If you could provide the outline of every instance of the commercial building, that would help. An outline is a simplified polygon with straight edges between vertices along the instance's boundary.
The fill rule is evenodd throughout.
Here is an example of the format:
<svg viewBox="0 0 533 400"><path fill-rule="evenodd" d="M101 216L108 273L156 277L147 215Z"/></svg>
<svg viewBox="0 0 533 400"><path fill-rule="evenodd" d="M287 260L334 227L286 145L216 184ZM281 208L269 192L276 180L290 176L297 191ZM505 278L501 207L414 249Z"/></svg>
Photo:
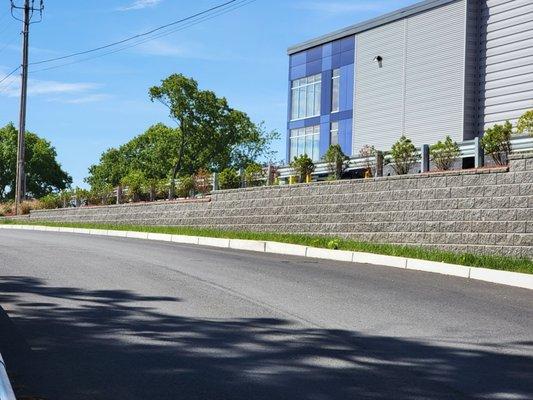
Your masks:
<svg viewBox="0 0 533 400"><path fill-rule="evenodd" d="M345 28L288 48L290 58L287 160L305 152L315 160L319 160L331 144L339 143L346 154L357 155L363 145L372 145L381 150L387 150L404 133L418 146L434 143L448 135L458 142L479 137L488 126L508 120L514 122L522 113L533 108L533 0L427 0L368 21Z"/></svg>

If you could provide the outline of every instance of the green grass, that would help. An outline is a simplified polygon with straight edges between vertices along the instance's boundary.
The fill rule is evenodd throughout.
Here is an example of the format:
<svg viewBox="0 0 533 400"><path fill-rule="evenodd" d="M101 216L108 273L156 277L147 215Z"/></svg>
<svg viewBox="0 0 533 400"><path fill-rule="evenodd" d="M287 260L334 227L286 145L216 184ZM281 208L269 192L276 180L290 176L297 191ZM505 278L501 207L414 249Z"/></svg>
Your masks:
<svg viewBox="0 0 533 400"><path fill-rule="evenodd" d="M310 246L324 248L330 248L412 258L470 266L533 274L533 260L525 258L516 258L500 256L457 253L412 246L406 246L363 242L327 236L273 233L265 232L229 231L216 229L189 227L119 225L98 223L66 223L20 220L0 219L0 224L23 224L113 230L135 231L221 238L272 241Z"/></svg>

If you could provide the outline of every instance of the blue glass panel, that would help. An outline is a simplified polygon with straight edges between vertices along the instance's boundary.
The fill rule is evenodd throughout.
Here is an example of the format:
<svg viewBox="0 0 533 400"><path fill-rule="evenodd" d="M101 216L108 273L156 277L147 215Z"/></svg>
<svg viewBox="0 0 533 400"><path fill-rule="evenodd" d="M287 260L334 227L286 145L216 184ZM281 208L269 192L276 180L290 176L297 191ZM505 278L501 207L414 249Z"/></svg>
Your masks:
<svg viewBox="0 0 533 400"><path fill-rule="evenodd" d="M318 116L316 117L308 118L304 120L304 126L307 127L317 125L320 123L320 117Z"/></svg>
<svg viewBox="0 0 533 400"><path fill-rule="evenodd" d="M319 60L322 58L322 47L320 46L318 47L316 47L309 50L307 50L307 63L314 61Z"/></svg>
<svg viewBox="0 0 533 400"><path fill-rule="evenodd" d="M338 40L333 42L332 43L332 54L339 54L341 51L341 45L340 40Z"/></svg>
<svg viewBox="0 0 533 400"><path fill-rule="evenodd" d="M320 116L320 123L329 123L330 121L330 114L326 114L328 115L324 115Z"/></svg>
<svg viewBox="0 0 533 400"><path fill-rule="evenodd" d="M353 36L347 38L341 39L340 43L341 47L341 52L352 50L355 48L355 37Z"/></svg>
<svg viewBox="0 0 533 400"><path fill-rule="evenodd" d="M290 68L290 80L293 80L301 78L306 76L306 64L303 64L298 66Z"/></svg>
<svg viewBox="0 0 533 400"><path fill-rule="evenodd" d="M323 156L326 152L329 146L330 134L330 123L321 123L320 126L320 130L319 151L319 158L323 157Z"/></svg>
<svg viewBox="0 0 533 400"><path fill-rule="evenodd" d="M289 129L293 129L302 128L306 126L305 124L305 120L303 119L299 119L301 120L291 121L290 121L288 125Z"/></svg>
<svg viewBox="0 0 533 400"><path fill-rule="evenodd" d="M338 54L334 54L332 57L332 66L331 64L332 69L340 68L341 64L341 55L340 53Z"/></svg>
<svg viewBox="0 0 533 400"><path fill-rule="evenodd" d="M321 114L324 115L330 114L331 110L331 84L332 72L333 71L330 70L322 72L322 85L321 108Z"/></svg>
<svg viewBox="0 0 533 400"><path fill-rule="evenodd" d="M354 62L355 53L354 50L350 50L341 53L341 58L340 62L342 66L347 65L355 63Z"/></svg>
<svg viewBox="0 0 533 400"><path fill-rule="evenodd" d="M320 73L322 70L322 61L320 58L319 60L310 62L306 64L306 73L308 76Z"/></svg>
<svg viewBox="0 0 533 400"><path fill-rule="evenodd" d="M290 65L291 67L298 66L298 65L305 64L306 60L306 53L304 50L303 52L297 53L290 56Z"/></svg>
<svg viewBox="0 0 533 400"><path fill-rule="evenodd" d="M322 46L322 58L327 57L332 55L333 48L332 43L327 43Z"/></svg>
<svg viewBox="0 0 533 400"><path fill-rule="evenodd" d="M322 59L322 71L323 71L327 70L332 69L332 58L331 56L327 56Z"/></svg>

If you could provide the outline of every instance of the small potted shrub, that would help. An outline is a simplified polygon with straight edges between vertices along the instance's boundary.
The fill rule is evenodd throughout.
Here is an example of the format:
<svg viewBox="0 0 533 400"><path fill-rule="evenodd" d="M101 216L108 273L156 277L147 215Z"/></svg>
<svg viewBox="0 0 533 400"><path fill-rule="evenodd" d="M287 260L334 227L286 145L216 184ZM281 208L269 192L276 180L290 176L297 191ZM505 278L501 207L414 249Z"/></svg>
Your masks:
<svg viewBox="0 0 533 400"><path fill-rule="evenodd" d="M452 140L450 136L446 136L445 141L439 141L435 144L430 147L429 151L431 160L435 165L437 169L443 171L451 169L455 160L460 156L460 149L458 144Z"/></svg>
<svg viewBox="0 0 533 400"><path fill-rule="evenodd" d="M392 157L392 166L397 175L403 175L408 174L413 165L415 165L419 160L419 156L416 149L411 140L404 135L402 135L398 141L392 146L390 153Z"/></svg>
<svg viewBox="0 0 533 400"><path fill-rule="evenodd" d="M310 176L315 169L315 165L311 159L307 154L303 154L297 157L294 157L294 160L290 163L290 167L294 169L297 175L299 184L310 180Z"/></svg>
<svg viewBox="0 0 533 400"><path fill-rule="evenodd" d="M486 153L490 155L496 164L502 166L507 164L508 158L511 151L511 146L510 141L512 133L512 124L507 120L503 125L497 124L487 129L481 139L481 143Z"/></svg>

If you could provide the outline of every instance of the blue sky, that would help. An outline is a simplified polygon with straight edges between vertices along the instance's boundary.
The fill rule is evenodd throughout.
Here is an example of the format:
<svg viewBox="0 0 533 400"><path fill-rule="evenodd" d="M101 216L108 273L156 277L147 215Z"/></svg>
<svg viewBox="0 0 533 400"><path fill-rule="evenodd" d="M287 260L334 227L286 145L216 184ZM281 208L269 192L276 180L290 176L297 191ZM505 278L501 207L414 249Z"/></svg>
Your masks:
<svg viewBox="0 0 533 400"><path fill-rule="evenodd" d="M226 97L232 106L248 113L255 122L264 121L269 129L277 129L283 138L274 145L280 159L284 158L287 97L288 46L417 2L413 0L308 0L280 1L257 0L241 8L162 38L103 57L46 71L36 71L30 74L27 128L50 140L56 148L61 165L73 176L75 185L83 186L88 166L98 161L99 155L109 147L118 146L157 122L172 123L161 104L149 102L147 89L172 73L182 73L195 78L202 88L214 90L218 95ZM31 26L30 61L41 60L95 47L139 33L219 4L223 0L198 0L193 2L173 0L95 0L91 1L45 0L44 22ZM0 78L20 63L20 23L9 16L9 0L0 0ZM0 125L18 121L18 77L0 84Z"/></svg>

